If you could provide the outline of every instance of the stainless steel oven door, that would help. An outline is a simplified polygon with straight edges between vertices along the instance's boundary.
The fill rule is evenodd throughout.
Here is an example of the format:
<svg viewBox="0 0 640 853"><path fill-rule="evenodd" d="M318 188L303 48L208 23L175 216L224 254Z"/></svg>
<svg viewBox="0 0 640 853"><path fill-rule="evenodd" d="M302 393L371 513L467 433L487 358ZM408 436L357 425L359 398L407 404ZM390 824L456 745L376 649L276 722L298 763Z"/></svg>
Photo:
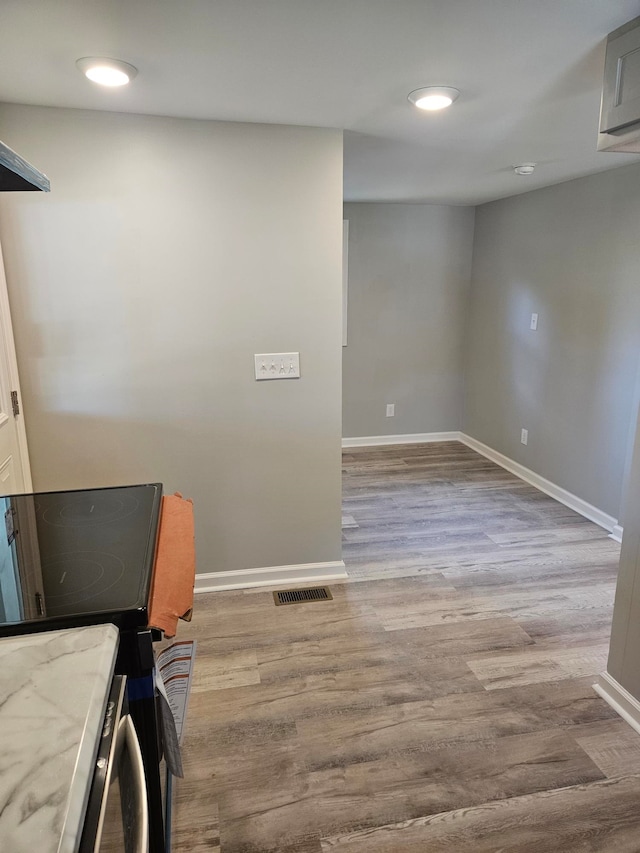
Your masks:
<svg viewBox="0 0 640 853"><path fill-rule="evenodd" d="M115 676L110 694L86 814L84 829L79 850L83 853L148 853L148 816L146 784L141 752L133 721L127 712L125 694L126 676Z"/></svg>

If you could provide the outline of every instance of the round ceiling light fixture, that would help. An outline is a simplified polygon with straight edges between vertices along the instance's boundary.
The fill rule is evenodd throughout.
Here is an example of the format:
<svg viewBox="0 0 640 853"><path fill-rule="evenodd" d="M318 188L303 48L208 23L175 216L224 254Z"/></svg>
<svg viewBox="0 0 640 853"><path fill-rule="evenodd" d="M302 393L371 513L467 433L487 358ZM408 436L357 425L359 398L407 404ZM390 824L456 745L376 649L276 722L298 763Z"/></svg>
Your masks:
<svg viewBox="0 0 640 853"><path fill-rule="evenodd" d="M536 163L522 163L524 164L517 165L513 167L514 171L517 175L524 176L531 175L534 171Z"/></svg>
<svg viewBox="0 0 640 853"><path fill-rule="evenodd" d="M452 87L436 86L430 86L417 89L409 93L408 100L417 107L422 110L435 111L448 107L460 96L460 91Z"/></svg>
<svg viewBox="0 0 640 853"><path fill-rule="evenodd" d="M127 84L137 75L138 71L134 66L124 61L101 57L84 57L76 60L76 66L89 79L98 84L109 87L119 87Z"/></svg>

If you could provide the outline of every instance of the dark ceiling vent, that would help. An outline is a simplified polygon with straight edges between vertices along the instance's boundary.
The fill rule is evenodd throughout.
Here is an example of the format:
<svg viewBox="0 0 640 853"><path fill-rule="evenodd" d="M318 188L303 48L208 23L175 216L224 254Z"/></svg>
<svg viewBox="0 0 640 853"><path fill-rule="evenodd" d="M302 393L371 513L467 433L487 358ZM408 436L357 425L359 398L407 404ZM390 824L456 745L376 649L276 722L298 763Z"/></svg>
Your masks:
<svg viewBox="0 0 640 853"><path fill-rule="evenodd" d="M280 605L333 600L330 590L326 587L318 588L298 589L273 592L275 605Z"/></svg>
<svg viewBox="0 0 640 853"><path fill-rule="evenodd" d="M0 192L29 191L50 191L50 182L46 175L39 171L2 142L0 142Z"/></svg>

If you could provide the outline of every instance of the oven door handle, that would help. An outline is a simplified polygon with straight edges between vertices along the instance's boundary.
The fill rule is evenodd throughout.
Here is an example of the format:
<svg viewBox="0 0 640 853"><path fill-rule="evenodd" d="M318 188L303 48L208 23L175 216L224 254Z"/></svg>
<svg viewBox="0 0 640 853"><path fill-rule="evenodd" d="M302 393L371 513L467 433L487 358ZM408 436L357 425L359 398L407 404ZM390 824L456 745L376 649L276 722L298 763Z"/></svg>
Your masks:
<svg viewBox="0 0 640 853"><path fill-rule="evenodd" d="M148 814L146 781L143 761L137 734L131 716L127 714L121 721L125 728L126 741L131 763L132 774L136 792L136 824L135 853L148 853Z"/></svg>

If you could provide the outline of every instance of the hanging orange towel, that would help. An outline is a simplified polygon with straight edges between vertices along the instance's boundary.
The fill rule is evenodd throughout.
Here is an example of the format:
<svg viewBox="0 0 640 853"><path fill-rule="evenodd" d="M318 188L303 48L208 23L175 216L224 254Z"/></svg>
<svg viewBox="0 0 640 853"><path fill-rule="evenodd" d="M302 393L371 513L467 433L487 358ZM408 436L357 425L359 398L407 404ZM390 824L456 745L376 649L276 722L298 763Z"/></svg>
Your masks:
<svg viewBox="0 0 640 853"><path fill-rule="evenodd" d="M180 493L174 495L164 496L162 502L159 533L156 554L149 620L149 626L161 630L169 638L175 636L179 617L190 622L192 613L195 576L195 550L193 505L192 501L183 499Z"/></svg>

